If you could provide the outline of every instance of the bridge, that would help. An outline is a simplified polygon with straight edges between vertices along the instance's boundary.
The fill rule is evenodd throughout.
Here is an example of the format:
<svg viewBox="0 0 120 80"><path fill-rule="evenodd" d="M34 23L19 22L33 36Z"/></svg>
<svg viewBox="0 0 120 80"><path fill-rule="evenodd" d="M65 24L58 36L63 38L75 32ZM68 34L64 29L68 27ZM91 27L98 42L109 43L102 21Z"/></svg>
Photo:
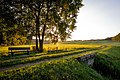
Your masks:
<svg viewBox="0 0 120 80"><path fill-rule="evenodd" d="M82 62L88 65L89 66L93 66L94 61L96 54L97 53L92 53L94 54L90 54L86 55L76 58L79 62Z"/></svg>

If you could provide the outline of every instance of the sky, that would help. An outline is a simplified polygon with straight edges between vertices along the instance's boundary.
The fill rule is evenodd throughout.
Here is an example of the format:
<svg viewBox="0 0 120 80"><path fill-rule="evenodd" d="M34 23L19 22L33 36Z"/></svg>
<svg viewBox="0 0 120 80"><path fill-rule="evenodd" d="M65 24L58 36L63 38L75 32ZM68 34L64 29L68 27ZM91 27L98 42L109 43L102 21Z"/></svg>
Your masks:
<svg viewBox="0 0 120 80"><path fill-rule="evenodd" d="M83 0L83 2L81 2L85 5L81 8L80 8L77 19L76 27L77 25L77 27L72 34L71 39L74 40L82 40L99 39L105 39L105 38L114 36L118 34L119 32L120 34L120 0Z"/></svg>

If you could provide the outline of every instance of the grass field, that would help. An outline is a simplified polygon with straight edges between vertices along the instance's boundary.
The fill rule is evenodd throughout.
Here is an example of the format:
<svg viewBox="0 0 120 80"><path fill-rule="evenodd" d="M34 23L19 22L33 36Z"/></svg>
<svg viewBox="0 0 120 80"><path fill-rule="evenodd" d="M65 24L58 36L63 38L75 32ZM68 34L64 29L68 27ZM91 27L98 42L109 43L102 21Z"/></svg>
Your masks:
<svg viewBox="0 0 120 80"><path fill-rule="evenodd" d="M3 51L3 56L2 54L0 61L1 59L0 63L0 67L6 67L15 65L20 64L24 64L26 63L39 61L47 59L56 58L64 56L74 55L82 53L83 53L87 54L84 52L89 51L97 50L100 46L101 45L88 45L72 44L65 44L67 45L61 44L56 45L50 44L46 44L45 46L44 44L45 52L41 53L39 53L31 52L30 55L24 56L22 56L26 53L18 53L20 54L16 53L14 56L14 57L8 55L8 52L7 54L6 52L7 55L4 56L4 52ZM55 50L56 48L57 47L58 47L58 51L56 52L51 52L49 53L46 51L51 50ZM28 46L26 44L26 46L22 45L24 47Z"/></svg>
<svg viewBox="0 0 120 80"><path fill-rule="evenodd" d="M87 44L92 45L107 45L116 46L120 46L120 42L113 41L107 40L94 40L96 41L92 40L94 41L90 40L92 41L70 41L64 42L62 43L69 44L85 44L89 45Z"/></svg>
<svg viewBox="0 0 120 80"><path fill-rule="evenodd" d="M8 56L8 47L0 47L0 52L1 56L0 61L0 69L9 68L13 67L14 69L9 69L0 72L0 80L19 80L29 80L27 79L34 80L58 80L115 80L113 79L119 80L120 78L119 76L120 72L120 68L119 70L120 64L120 44L119 42L103 41L76 41L70 42L71 41L68 42L60 43L56 45L50 44L45 44L44 47L44 52L42 53L37 53L33 51L33 46L35 45L19 45L24 47L28 46L30 47L32 52L29 54L31 55L27 55L24 53L17 54L12 57L10 56ZM93 54L91 53L97 53L93 67L93 69L85 64L78 61L75 59L78 57L89 54ZM31 66L25 67L24 66L24 64L41 62L42 61L44 62L37 64ZM17 68L13 66L18 65L18 67L21 63L23 66L23 67L22 67ZM50 51L52 50L53 52L48 53L49 49ZM109 73L109 74L107 73L108 71ZM56 50L57 48L57 52Z"/></svg>
<svg viewBox="0 0 120 80"><path fill-rule="evenodd" d="M78 44L64 44L66 45L62 44L58 43L60 44L55 45L51 44L44 44L44 51L52 50L56 50L57 47L57 50L70 50L80 48L96 48L101 46L99 45L91 45L83 44L85 45L80 44L82 45ZM8 48L8 47L12 47L10 46L6 47L0 47L0 56L5 56L3 55L8 56L8 51L9 53ZM20 45L16 46L11 46L14 47L30 47L31 51L32 51L35 46L36 45Z"/></svg>

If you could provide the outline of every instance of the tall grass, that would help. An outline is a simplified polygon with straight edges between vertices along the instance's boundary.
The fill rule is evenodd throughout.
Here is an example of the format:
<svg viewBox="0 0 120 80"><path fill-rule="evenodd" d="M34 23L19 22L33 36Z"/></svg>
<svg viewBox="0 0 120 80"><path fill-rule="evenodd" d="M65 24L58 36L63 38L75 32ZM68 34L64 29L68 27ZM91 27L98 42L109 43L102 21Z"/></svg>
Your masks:
<svg viewBox="0 0 120 80"><path fill-rule="evenodd" d="M106 54L100 54L97 56L96 57L94 65L94 68L99 72L106 76L111 77L114 79L119 80L120 78L120 46L114 46L108 50L105 51Z"/></svg>

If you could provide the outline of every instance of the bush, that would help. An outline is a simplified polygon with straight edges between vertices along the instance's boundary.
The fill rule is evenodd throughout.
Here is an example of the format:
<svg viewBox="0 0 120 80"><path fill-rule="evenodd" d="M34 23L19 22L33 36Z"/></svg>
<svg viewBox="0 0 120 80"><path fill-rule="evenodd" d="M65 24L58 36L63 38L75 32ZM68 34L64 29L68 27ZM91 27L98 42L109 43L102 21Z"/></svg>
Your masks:
<svg viewBox="0 0 120 80"><path fill-rule="evenodd" d="M8 38L7 43L9 45L24 45L26 42L27 38L21 35L16 34L13 36Z"/></svg>

